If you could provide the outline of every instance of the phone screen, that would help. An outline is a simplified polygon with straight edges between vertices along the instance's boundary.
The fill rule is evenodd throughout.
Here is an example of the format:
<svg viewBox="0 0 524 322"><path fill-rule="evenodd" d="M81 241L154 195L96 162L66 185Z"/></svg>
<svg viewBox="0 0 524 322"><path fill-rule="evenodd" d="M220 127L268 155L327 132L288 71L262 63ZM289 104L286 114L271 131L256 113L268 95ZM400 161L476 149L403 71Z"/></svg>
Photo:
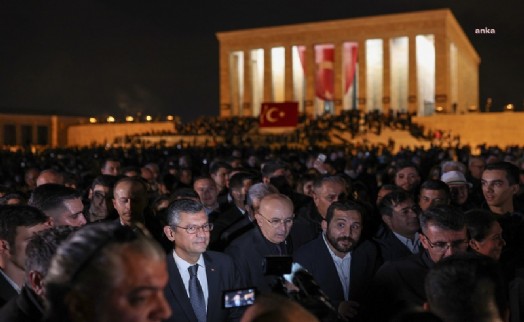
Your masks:
<svg viewBox="0 0 524 322"><path fill-rule="evenodd" d="M246 288L248 289L227 290L223 292L223 308L231 308L248 306L253 304L255 300L256 294L256 288Z"/></svg>

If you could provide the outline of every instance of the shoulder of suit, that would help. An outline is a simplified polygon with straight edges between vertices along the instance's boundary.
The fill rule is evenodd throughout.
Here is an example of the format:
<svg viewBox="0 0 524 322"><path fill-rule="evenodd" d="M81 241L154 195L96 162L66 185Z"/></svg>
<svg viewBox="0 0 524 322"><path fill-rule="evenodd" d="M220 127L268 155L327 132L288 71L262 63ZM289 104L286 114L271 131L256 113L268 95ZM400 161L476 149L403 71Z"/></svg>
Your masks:
<svg viewBox="0 0 524 322"><path fill-rule="evenodd" d="M213 251L206 251L204 254L204 259L206 259L215 260L227 262L232 262L232 257L229 255L221 252Z"/></svg>
<svg viewBox="0 0 524 322"><path fill-rule="evenodd" d="M322 234L318 234L320 235L316 238L306 243L300 247L294 252L295 256L299 257L306 256L313 256L313 258L316 254L311 251L322 249L321 248L322 246L327 247L324 242L323 239Z"/></svg>

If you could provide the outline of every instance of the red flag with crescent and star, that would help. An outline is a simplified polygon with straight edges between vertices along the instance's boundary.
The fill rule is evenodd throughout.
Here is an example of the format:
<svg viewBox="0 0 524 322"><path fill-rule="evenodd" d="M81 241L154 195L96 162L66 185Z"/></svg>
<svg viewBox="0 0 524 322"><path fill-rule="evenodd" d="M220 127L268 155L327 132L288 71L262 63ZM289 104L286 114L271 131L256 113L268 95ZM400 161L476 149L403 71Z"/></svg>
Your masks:
<svg viewBox="0 0 524 322"><path fill-rule="evenodd" d="M298 102L285 102L283 103L262 103L262 106L259 118L259 127L296 127L298 122Z"/></svg>

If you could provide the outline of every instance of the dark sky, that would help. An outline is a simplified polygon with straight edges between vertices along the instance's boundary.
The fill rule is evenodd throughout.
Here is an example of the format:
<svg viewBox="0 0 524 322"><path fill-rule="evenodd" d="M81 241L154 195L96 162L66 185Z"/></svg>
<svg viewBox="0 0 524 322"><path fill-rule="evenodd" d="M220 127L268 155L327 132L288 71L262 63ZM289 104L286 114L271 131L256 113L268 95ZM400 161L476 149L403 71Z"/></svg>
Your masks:
<svg viewBox="0 0 524 322"><path fill-rule="evenodd" d="M214 33L221 31L356 17L450 7L481 58L480 73L480 104L482 108L487 97L493 97L495 109L512 101L518 110L524 110L524 0L491 1L477 0L444 1L422 0L315 0L217 0L211 1L161 0L72 0L23 1L0 0L0 112L54 113L85 116L129 113L144 110L149 114L176 114L187 120L203 115L218 115L218 43ZM495 28L496 35L475 35L475 28Z"/></svg>

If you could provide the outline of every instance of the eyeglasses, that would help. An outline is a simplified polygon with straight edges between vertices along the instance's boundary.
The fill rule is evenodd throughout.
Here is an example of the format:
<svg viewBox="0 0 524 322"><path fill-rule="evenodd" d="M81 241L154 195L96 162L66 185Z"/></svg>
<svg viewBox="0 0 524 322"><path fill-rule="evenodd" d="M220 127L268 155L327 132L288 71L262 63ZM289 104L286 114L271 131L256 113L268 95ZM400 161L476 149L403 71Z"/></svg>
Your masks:
<svg viewBox="0 0 524 322"><path fill-rule="evenodd" d="M213 230L213 225L212 223L208 223L201 226L191 225L184 227L175 225L174 227L179 227L177 228L185 229L188 234L196 234L199 229L200 229L204 232L209 232Z"/></svg>
<svg viewBox="0 0 524 322"><path fill-rule="evenodd" d="M430 247L435 250L439 252L445 252L450 248L454 250L455 250L468 247L469 241L465 239L450 241L452 242L434 242L436 243L431 242L429 238L426 235L422 234L429 244Z"/></svg>
<svg viewBox="0 0 524 322"><path fill-rule="evenodd" d="M290 217L291 218L282 219L276 218L268 219L259 212L257 213L268 222L272 227L276 228L283 224L287 226L292 224L294 220L294 216Z"/></svg>

